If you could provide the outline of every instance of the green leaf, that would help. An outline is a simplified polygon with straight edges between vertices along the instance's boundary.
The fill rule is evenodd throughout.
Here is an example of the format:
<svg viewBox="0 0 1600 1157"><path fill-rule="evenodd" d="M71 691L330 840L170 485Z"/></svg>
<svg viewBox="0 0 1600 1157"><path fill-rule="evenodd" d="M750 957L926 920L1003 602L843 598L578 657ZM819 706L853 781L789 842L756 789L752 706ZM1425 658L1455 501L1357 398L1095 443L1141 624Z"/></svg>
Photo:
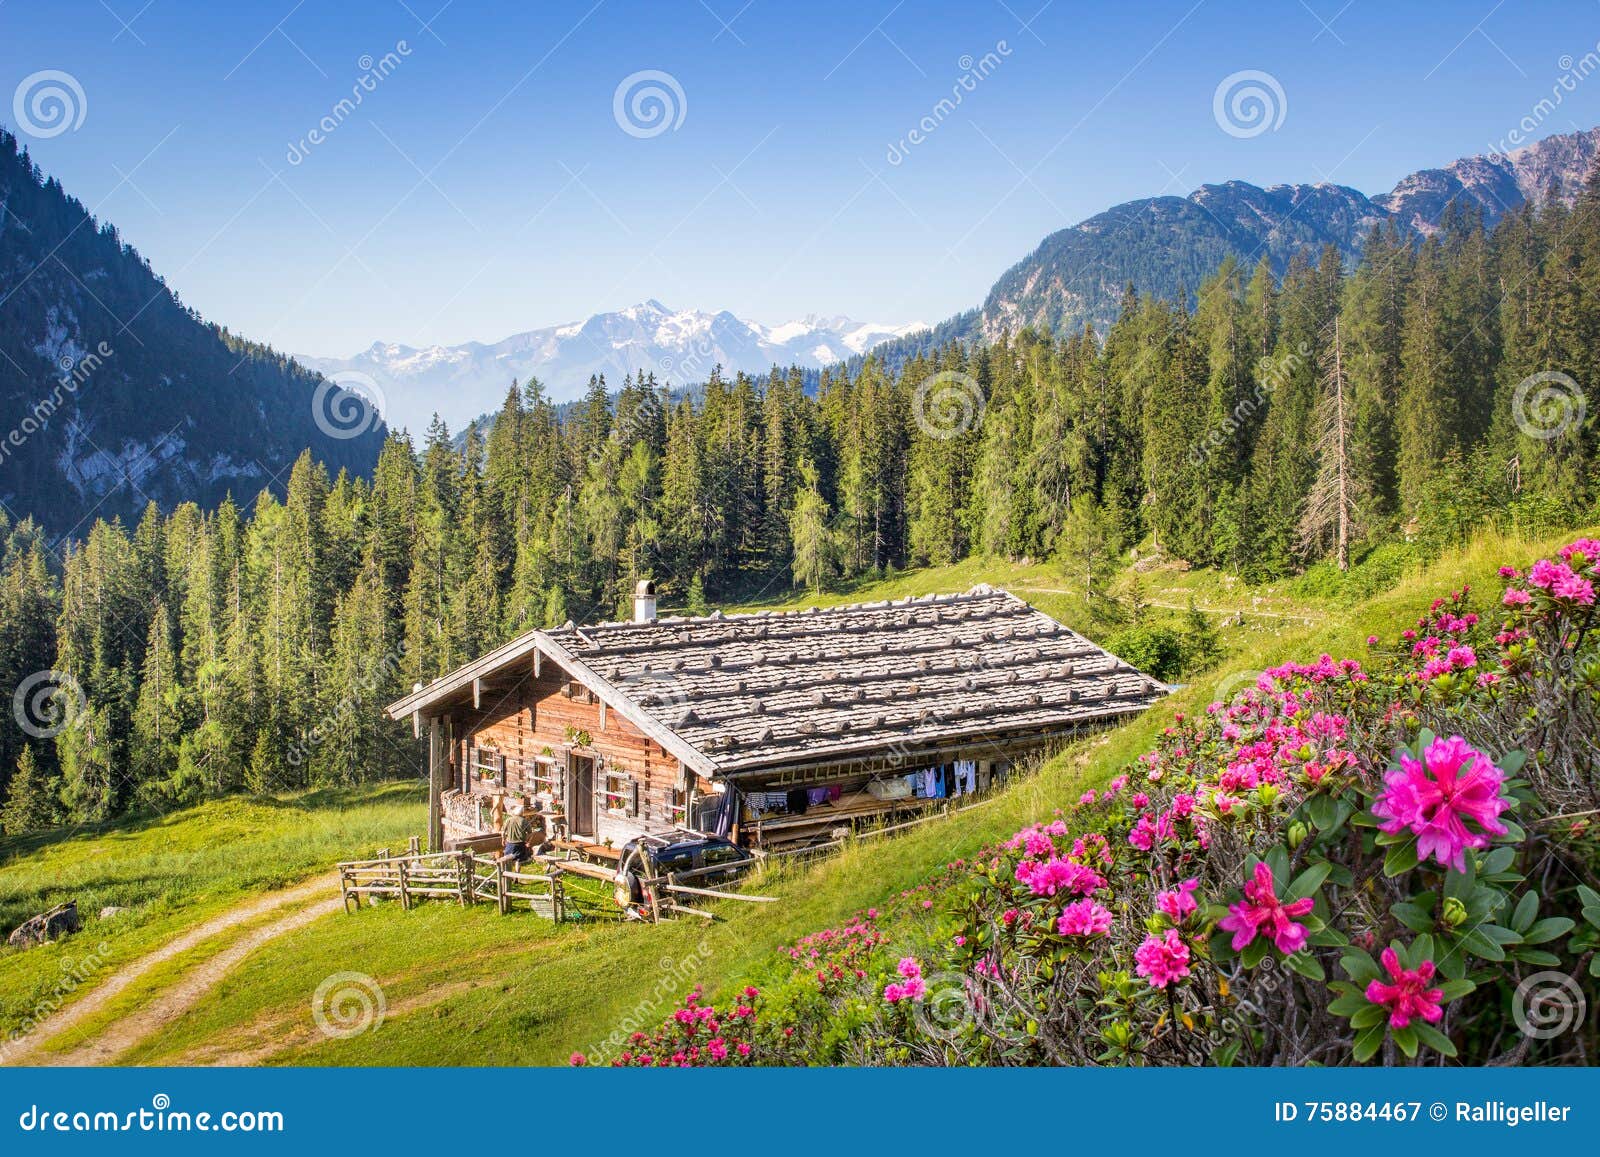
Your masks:
<svg viewBox="0 0 1600 1157"><path fill-rule="evenodd" d="M1511 865L1515 855L1515 849L1507 846L1494 847L1484 856L1482 864L1482 871L1484 875L1497 875L1507 870Z"/></svg>
<svg viewBox="0 0 1600 1157"><path fill-rule="evenodd" d="M1441 992L1441 1001L1447 1001L1458 999L1470 993L1476 989L1476 984L1468 979L1458 979L1444 981L1438 986Z"/></svg>
<svg viewBox="0 0 1600 1157"><path fill-rule="evenodd" d="M1342 956L1340 962L1341 967L1351 980L1363 986L1380 975L1380 970L1376 961L1363 949L1352 946Z"/></svg>
<svg viewBox="0 0 1600 1157"><path fill-rule="evenodd" d="M1352 1053L1353 1059L1358 1063L1368 1061L1376 1054L1385 1036L1385 1025L1381 1022L1369 1026L1359 1033L1354 1042Z"/></svg>
<svg viewBox="0 0 1600 1157"><path fill-rule="evenodd" d="M1425 932L1432 931L1435 923L1432 915L1417 903L1407 901L1395 904L1391 909L1391 913L1408 928L1417 932Z"/></svg>
<svg viewBox="0 0 1600 1157"><path fill-rule="evenodd" d="M1307 811L1312 824L1320 831L1326 831L1335 826L1338 820L1339 807L1333 797L1319 793L1308 800Z"/></svg>
<svg viewBox="0 0 1600 1157"><path fill-rule="evenodd" d="M1285 902L1309 897L1318 890L1329 875L1332 866L1325 861L1311 864L1292 881L1284 895Z"/></svg>
<svg viewBox="0 0 1600 1157"><path fill-rule="evenodd" d="M1505 953L1499 944L1482 933L1481 929L1473 929L1461 937L1459 942L1462 947L1480 958L1497 962L1505 960Z"/></svg>
<svg viewBox="0 0 1600 1157"><path fill-rule="evenodd" d="M1413 1031L1422 1044L1447 1057L1453 1057L1457 1056L1457 1050L1451 1041L1440 1032L1427 1023L1414 1020L1408 1030Z"/></svg>
<svg viewBox="0 0 1600 1157"><path fill-rule="evenodd" d="M1577 888L1582 905L1587 908L1591 907L1600 910L1600 892L1580 883Z"/></svg>
<svg viewBox="0 0 1600 1157"><path fill-rule="evenodd" d="M1375 1007L1358 994L1352 993L1347 993L1338 997L1328 1005L1328 1010L1332 1015L1348 1018L1352 1017L1364 1009Z"/></svg>
<svg viewBox="0 0 1600 1157"><path fill-rule="evenodd" d="M1506 753L1497 764L1507 777L1513 776L1525 765L1527 756L1525 751L1518 749Z"/></svg>
<svg viewBox="0 0 1600 1157"><path fill-rule="evenodd" d="M1365 1008L1352 1015L1350 1019L1353 1028L1360 1029L1368 1028L1374 1025L1380 1025L1386 1021L1388 1014L1388 1010L1382 1006L1366 1003Z"/></svg>
<svg viewBox="0 0 1600 1157"><path fill-rule="evenodd" d="M1414 1021L1412 1025L1393 1030L1391 1034L1396 1043L1408 1058L1416 1057L1419 1043Z"/></svg>
<svg viewBox="0 0 1600 1157"><path fill-rule="evenodd" d="M1270 941L1263 937L1259 936L1242 950L1241 959L1245 968L1250 969L1257 967L1270 950L1271 946Z"/></svg>
<svg viewBox="0 0 1600 1157"><path fill-rule="evenodd" d="M1517 948L1514 953L1517 959L1529 963L1547 967L1554 967L1560 965L1560 958L1553 953L1540 949L1523 946Z"/></svg>
<svg viewBox="0 0 1600 1157"><path fill-rule="evenodd" d="M1284 960L1285 966L1299 974L1316 981L1322 981L1326 979L1326 974L1320 962L1308 952L1301 951L1286 956Z"/></svg>
<svg viewBox="0 0 1600 1157"><path fill-rule="evenodd" d="M1569 932L1575 925L1574 921L1566 917L1548 917L1537 922L1523 932L1521 941L1526 944L1538 944L1545 943Z"/></svg>
<svg viewBox="0 0 1600 1157"><path fill-rule="evenodd" d="M1414 869L1418 863L1417 846L1414 839L1409 839L1404 843L1395 845L1386 856L1383 869L1386 877L1393 877Z"/></svg>
<svg viewBox="0 0 1600 1157"><path fill-rule="evenodd" d="M1511 927L1519 932L1524 932L1532 926L1538 910L1539 898L1535 892L1529 890L1518 902L1512 914L1510 922Z"/></svg>

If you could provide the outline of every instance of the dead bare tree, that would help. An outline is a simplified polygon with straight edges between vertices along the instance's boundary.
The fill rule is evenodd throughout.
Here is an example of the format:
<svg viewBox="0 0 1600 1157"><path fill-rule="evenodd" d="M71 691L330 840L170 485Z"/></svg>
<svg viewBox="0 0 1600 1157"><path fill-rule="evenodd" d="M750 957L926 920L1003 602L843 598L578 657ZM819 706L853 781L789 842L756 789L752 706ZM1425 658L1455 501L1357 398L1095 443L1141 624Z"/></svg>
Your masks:
<svg viewBox="0 0 1600 1157"><path fill-rule="evenodd" d="M1349 570L1349 543L1357 529L1357 507L1366 489L1353 460L1353 428L1354 408L1344 364L1340 320L1333 320L1321 359L1320 397L1313 417L1314 451L1318 472L1306 499L1298 530L1302 548L1322 552L1332 538L1338 566L1341 571Z"/></svg>

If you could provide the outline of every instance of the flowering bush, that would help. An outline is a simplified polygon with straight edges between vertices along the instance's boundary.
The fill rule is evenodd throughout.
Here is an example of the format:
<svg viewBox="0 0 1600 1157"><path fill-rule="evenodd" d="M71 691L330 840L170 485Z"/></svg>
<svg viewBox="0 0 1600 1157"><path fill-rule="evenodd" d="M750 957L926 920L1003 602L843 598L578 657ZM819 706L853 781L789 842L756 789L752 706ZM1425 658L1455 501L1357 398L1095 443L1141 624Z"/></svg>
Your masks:
<svg viewBox="0 0 1600 1157"><path fill-rule="evenodd" d="M1581 540L1523 572L1504 567L1498 627L1473 610L1468 589L1440 599L1390 642L1370 637L1366 656L1277 666L1237 699L1173 721L1155 745L1102 789L967 861L956 861L897 906L894 945L876 912L790 948L778 999L752 1018L758 1047L743 1059L765 1063L1180 1064L1323 1064L1459 1057L1474 1063L1593 1061L1600 1040L1581 1012L1595 1005L1600 964L1600 852L1590 820L1600 807L1600 652L1591 633L1600 542Z"/></svg>

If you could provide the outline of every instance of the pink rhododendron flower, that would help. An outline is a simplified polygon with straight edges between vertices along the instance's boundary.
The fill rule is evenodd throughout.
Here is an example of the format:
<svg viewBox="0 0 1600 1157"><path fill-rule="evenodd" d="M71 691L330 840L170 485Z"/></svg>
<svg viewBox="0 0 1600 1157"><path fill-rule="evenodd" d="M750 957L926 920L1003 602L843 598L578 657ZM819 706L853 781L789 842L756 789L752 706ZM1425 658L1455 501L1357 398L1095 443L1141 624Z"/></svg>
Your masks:
<svg viewBox="0 0 1600 1157"><path fill-rule="evenodd" d="M1190 951L1175 929L1169 929L1161 936L1149 935L1135 952L1136 974L1146 977L1151 987L1162 988L1189 975Z"/></svg>
<svg viewBox="0 0 1600 1157"><path fill-rule="evenodd" d="M1093 900L1085 899L1067 905L1057 922L1057 930L1060 935L1088 937L1102 935L1110 931L1113 914L1106 908Z"/></svg>
<svg viewBox="0 0 1600 1157"><path fill-rule="evenodd" d="M1229 906L1229 914L1217 923L1220 929L1233 932L1232 948L1236 951L1244 949L1260 934L1270 938L1278 950L1287 956L1305 947L1308 931L1305 925L1296 922L1294 918L1308 914L1314 908L1314 898L1306 897L1284 904L1277 897L1271 868L1264 862L1257 862L1252 879L1244 885L1244 900Z"/></svg>
<svg viewBox="0 0 1600 1157"><path fill-rule="evenodd" d="M1470 747L1462 736L1435 739L1424 752L1420 762L1407 751L1400 754L1401 767L1385 776L1385 787L1371 810L1381 821L1380 829L1391 834L1407 830L1416 835L1419 860L1432 858L1459 871L1465 871L1465 849L1488 847L1491 835L1503 834L1508 830L1497 818L1510 804L1500 796L1505 776L1488 757ZM1480 830L1472 831L1465 822L1472 821Z"/></svg>
<svg viewBox="0 0 1600 1157"><path fill-rule="evenodd" d="M1181 882L1177 888L1160 892L1157 897L1157 907L1176 923L1181 921L1189 914L1197 910L1198 904L1193 895L1199 885L1198 878L1190 878Z"/></svg>
<svg viewBox="0 0 1600 1157"><path fill-rule="evenodd" d="M1427 987L1436 970L1433 960L1425 960L1415 969L1403 969L1394 948L1386 948L1380 959L1395 983L1386 984L1376 978L1370 982L1365 993L1367 1001L1390 1008L1389 1025L1394 1028L1406 1028L1414 1017L1420 1017L1428 1023L1437 1023L1442 1017L1442 989Z"/></svg>
<svg viewBox="0 0 1600 1157"><path fill-rule="evenodd" d="M1507 587L1501 600L1505 606L1516 606L1525 605L1531 603L1531 597L1524 589Z"/></svg>
<svg viewBox="0 0 1600 1157"><path fill-rule="evenodd" d="M1035 895L1052 896L1061 890L1086 895L1105 884L1104 878L1093 870L1065 859L1053 858L1043 862L1024 861L1018 864L1014 874L1018 881L1027 885Z"/></svg>

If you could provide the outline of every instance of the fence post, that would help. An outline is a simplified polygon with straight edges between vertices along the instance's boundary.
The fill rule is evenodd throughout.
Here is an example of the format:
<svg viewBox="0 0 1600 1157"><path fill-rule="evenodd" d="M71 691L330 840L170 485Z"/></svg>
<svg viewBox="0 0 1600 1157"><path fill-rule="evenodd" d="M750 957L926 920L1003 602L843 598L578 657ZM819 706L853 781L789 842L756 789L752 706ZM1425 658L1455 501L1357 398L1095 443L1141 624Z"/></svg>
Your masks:
<svg viewBox="0 0 1600 1157"><path fill-rule="evenodd" d="M456 854L460 894L460 903L462 907L470 906L473 901L472 876L473 876L471 855L470 851L462 851L458 850Z"/></svg>
<svg viewBox="0 0 1600 1157"><path fill-rule="evenodd" d="M496 883L499 914L504 915L509 912L509 900L506 894L507 886L506 882L504 858L502 857L496 860Z"/></svg>
<svg viewBox="0 0 1600 1157"><path fill-rule="evenodd" d="M349 903L348 880L348 870L342 867L339 869L342 907L346 915L350 914Z"/></svg>
<svg viewBox="0 0 1600 1157"><path fill-rule="evenodd" d="M408 884L408 861L402 858L398 861L399 875L399 888L403 911L410 908L410 900Z"/></svg>

